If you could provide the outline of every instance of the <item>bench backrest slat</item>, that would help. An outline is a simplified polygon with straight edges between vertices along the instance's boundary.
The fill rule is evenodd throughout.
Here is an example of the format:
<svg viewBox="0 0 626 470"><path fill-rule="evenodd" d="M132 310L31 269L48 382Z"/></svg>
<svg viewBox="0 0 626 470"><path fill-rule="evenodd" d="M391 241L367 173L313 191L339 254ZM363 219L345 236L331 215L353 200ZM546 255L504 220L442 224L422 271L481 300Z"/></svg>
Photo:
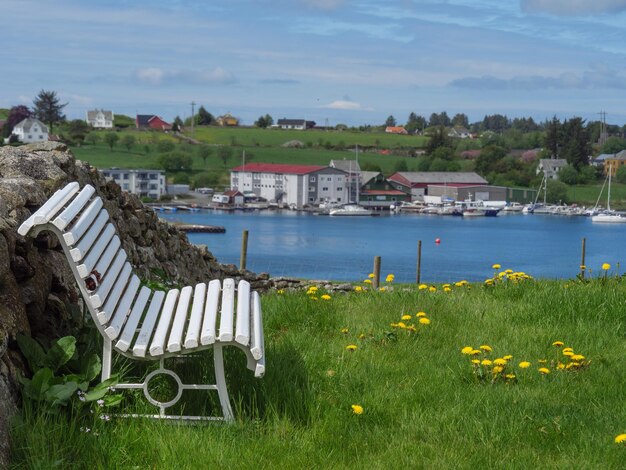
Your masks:
<svg viewBox="0 0 626 470"><path fill-rule="evenodd" d="M98 197L97 196L81 214L76 223L72 226L70 230L65 232L63 236L67 245L71 247L81 238L92 224L99 213L103 206L102 198Z"/></svg>
<svg viewBox="0 0 626 470"><path fill-rule="evenodd" d="M88 185L83 188L68 206L53 220L52 224L62 231L72 222L79 213L87 204L92 196L96 192L92 185Z"/></svg>
<svg viewBox="0 0 626 470"><path fill-rule="evenodd" d="M130 263L126 262L123 267L121 272L109 294L104 304L98 312L97 317L101 325L106 325L111 319L117 305L129 281L132 271Z"/></svg>
<svg viewBox="0 0 626 470"><path fill-rule="evenodd" d="M222 288L222 298L220 315L219 338L220 342L225 342L232 341L233 337L233 322L235 298L235 284L233 279L225 279Z"/></svg>
<svg viewBox="0 0 626 470"><path fill-rule="evenodd" d="M120 249L121 243L119 238L116 234L106 248L95 267L95 270L103 276L105 276L113 261L116 255ZM80 275L83 273L80 269L82 265L78 265ZM89 275L88 271L85 275Z"/></svg>
<svg viewBox="0 0 626 470"><path fill-rule="evenodd" d="M185 348L194 348L198 346L203 312L204 308L204 303L206 299L206 293L207 285L204 283L199 283L194 287L193 302L184 344Z"/></svg>
<svg viewBox="0 0 626 470"><path fill-rule="evenodd" d="M185 286L181 291L167 344L167 352L179 352L181 349L182 338L187 322L191 297L194 289L190 286Z"/></svg>
<svg viewBox="0 0 626 470"><path fill-rule="evenodd" d="M263 356L264 347L263 338L263 331L261 313L260 297L257 292L252 292L251 299L251 316L252 332L250 348L252 354L255 359L258 360Z"/></svg>
<svg viewBox="0 0 626 470"><path fill-rule="evenodd" d="M115 234L115 229L113 225L109 223L99 236L97 242L93 245L88 254L84 259L79 272L82 278L86 277L92 271L103 252Z"/></svg>
<svg viewBox="0 0 626 470"><path fill-rule="evenodd" d="M153 333L155 325L165 297L165 292L161 291L156 291L153 295L147 312L143 320L142 326L133 346L133 354L138 357L145 357L147 348Z"/></svg>
<svg viewBox="0 0 626 470"><path fill-rule="evenodd" d="M34 225L44 224L50 221L62 208L65 204L79 189L79 184L75 181L56 191L34 214L33 214L19 227L18 232L20 235L25 236Z"/></svg>
<svg viewBox="0 0 626 470"><path fill-rule="evenodd" d="M235 341L247 347L250 337L250 283L242 279L238 284L237 295L237 309L235 335Z"/></svg>
<svg viewBox="0 0 626 470"><path fill-rule="evenodd" d="M217 312L219 303L220 289L220 280L213 280L209 282L207 293L207 296L205 304L205 310L201 333L201 344L206 345L213 344L216 339L216 326Z"/></svg>
<svg viewBox="0 0 626 470"><path fill-rule="evenodd" d="M164 303L153 339L149 349L151 355L154 356L162 355L164 352L165 339L170 328L170 325L177 299L180 291L177 289L173 289L168 292Z"/></svg>
<svg viewBox="0 0 626 470"><path fill-rule="evenodd" d="M102 279L102 282L95 292L90 296L89 301L94 309L102 306L108 295L115 281L118 276L127 257L125 250L119 250L111 267Z"/></svg>
<svg viewBox="0 0 626 470"><path fill-rule="evenodd" d="M115 347L121 351L126 352L130 346L134 337L137 332L137 327L148 302L151 292L149 288L144 285L141 289L133 306L130 314L119 339L116 343Z"/></svg>
<svg viewBox="0 0 626 470"><path fill-rule="evenodd" d="M140 288L140 280L137 275L133 275L125 290L123 295L117 306L105 331L105 333L111 340L115 340L119 335L128 317L133 302Z"/></svg>
<svg viewBox="0 0 626 470"><path fill-rule="evenodd" d="M106 210L102 210L94 222L85 235L75 247L70 250L70 254L74 262L80 262L97 238L99 233L101 232L109 220L109 216Z"/></svg>

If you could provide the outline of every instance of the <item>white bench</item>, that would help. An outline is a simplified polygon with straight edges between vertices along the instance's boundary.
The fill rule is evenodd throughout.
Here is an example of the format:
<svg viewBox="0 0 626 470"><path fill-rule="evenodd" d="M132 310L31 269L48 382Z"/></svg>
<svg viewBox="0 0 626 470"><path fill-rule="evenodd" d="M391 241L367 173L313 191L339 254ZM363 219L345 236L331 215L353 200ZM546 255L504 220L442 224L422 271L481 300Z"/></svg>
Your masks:
<svg viewBox="0 0 626 470"><path fill-rule="evenodd" d="M237 283L232 279L217 280L167 291L154 291L142 285L140 279L134 274L101 198L96 196L94 187L87 185L81 190L75 181L60 189L19 227L18 234L34 237L44 230L54 233L59 239L89 311L104 340L102 381L111 377L112 351L135 360L160 360L160 368L147 375L141 383L121 383L116 388L142 388L148 401L160 409L157 418L208 419L233 420L233 415L225 382L222 347L229 345L235 346L246 352L248 368L254 371L256 377L262 377L265 370L265 358L261 306L258 292L251 291L249 282L242 280ZM216 384L183 384L176 373L165 368L164 359L192 353L213 348ZM178 402L184 390L217 390L222 410L222 417L186 416L168 415L165 410ZM148 384L152 378L160 374L170 375L179 387L176 395L171 401L161 402L150 396Z"/></svg>

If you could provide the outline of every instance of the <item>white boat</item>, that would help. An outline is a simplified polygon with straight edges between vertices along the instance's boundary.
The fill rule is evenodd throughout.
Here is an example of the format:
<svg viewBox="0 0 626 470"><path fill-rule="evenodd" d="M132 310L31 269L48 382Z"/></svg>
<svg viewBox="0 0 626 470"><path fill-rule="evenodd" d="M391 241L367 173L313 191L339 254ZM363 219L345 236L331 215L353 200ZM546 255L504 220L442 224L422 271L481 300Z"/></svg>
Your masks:
<svg viewBox="0 0 626 470"><path fill-rule="evenodd" d="M329 215L332 216L371 216L374 214L373 211L369 210L357 205L352 205L348 204L350 205L345 205L339 208L334 209L330 210Z"/></svg>
<svg viewBox="0 0 626 470"><path fill-rule="evenodd" d="M609 166L608 173L608 180L607 203L607 210L591 217L593 223L626 223L626 217L611 210L610 207L611 175L612 171L611 166ZM602 188L600 194L601 196Z"/></svg>
<svg viewBox="0 0 626 470"><path fill-rule="evenodd" d="M522 212L522 211L524 207L523 205L517 202L512 202L508 204L501 210L505 213L517 213Z"/></svg>

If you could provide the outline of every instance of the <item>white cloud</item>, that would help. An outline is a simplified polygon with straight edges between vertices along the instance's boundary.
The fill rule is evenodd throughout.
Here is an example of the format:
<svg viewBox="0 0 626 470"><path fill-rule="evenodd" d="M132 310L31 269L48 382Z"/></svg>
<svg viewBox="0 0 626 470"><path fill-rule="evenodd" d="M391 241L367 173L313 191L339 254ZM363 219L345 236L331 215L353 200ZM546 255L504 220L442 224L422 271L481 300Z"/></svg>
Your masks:
<svg viewBox="0 0 626 470"><path fill-rule="evenodd" d="M89 105L93 103L93 98L86 96L74 94L62 93L62 101L64 100L74 105L74 104L85 105Z"/></svg>
<svg viewBox="0 0 626 470"><path fill-rule="evenodd" d="M336 100L328 104L320 106L321 108L341 110L358 110L373 111L373 108L363 107L360 103L348 100Z"/></svg>
<svg viewBox="0 0 626 470"><path fill-rule="evenodd" d="M521 6L523 11L528 12L534 12L547 13L562 16L591 15L608 13L626 10L626 0L521 0Z"/></svg>
<svg viewBox="0 0 626 470"><path fill-rule="evenodd" d="M160 85L166 73L161 69L157 68L143 68L138 70L137 71L136 76L140 81L148 83L154 85Z"/></svg>
<svg viewBox="0 0 626 470"><path fill-rule="evenodd" d="M136 78L140 81L151 85L174 84L231 84L237 81L236 77L230 72L219 66L214 69L209 71L176 70L166 71L160 68L142 68L137 70L135 74Z"/></svg>

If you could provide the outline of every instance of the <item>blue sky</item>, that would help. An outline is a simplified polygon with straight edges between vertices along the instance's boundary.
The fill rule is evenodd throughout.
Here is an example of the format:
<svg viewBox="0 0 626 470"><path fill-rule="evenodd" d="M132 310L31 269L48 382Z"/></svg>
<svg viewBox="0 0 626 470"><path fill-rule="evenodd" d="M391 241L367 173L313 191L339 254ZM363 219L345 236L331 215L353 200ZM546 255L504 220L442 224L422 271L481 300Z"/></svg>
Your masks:
<svg viewBox="0 0 626 470"><path fill-rule="evenodd" d="M31 103L40 89L55 90L66 103L67 118L83 118L88 109L105 108L120 114L158 114L169 120L190 115L192 100L216 115L230 112L249 125L265 112L275 117L304 118L323 124L381 124L390 114L403 124L411 111L427 117L433 112L466 113L472 122L494 113L543 119L556 115L562 118L581 116L589 120L598 120L600 111L606 111L608 123L626 124L626 0L354 0L52 0L2 0L0 9L1 65L0 107Z"/></svg>

